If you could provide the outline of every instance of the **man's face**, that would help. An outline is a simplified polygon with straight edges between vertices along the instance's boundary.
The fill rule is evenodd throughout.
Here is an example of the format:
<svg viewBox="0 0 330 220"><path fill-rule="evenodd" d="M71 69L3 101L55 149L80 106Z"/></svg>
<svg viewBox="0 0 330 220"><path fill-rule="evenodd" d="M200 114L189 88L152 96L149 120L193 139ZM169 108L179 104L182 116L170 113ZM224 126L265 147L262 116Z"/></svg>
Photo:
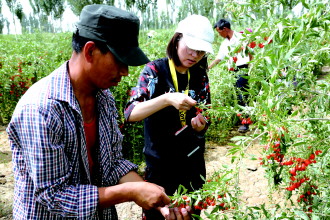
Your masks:
<svg viewBox="0 0 330 220"><path fill-rule="evenodd" d="M94 59L93 66L91 72L91 79L96 87L102 89L106 89L113 86L117 86L121 80L122 76L128 76L128 66L117 59L116 58L110 51L105 54L102 54L100 50L96 48L93 52Z"/></svg>
<svg viewBox="0 0 330 220"><path fill-rule="evenodd" d="M216 27L217 32L218 32L221 37L226 38L228 37L228 30L225 26L223 29L221 29L218 27Z"/></svg>

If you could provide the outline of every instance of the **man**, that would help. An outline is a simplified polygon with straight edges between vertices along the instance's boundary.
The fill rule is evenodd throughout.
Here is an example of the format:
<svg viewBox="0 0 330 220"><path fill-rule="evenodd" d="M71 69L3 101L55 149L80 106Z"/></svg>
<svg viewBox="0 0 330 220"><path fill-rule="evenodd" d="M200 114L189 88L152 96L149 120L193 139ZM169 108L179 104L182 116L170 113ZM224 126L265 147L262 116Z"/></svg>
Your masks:
<svg viewBox="0 0 330 220"><path fill-rule="evenodd" d="M208 67L210 69L213 67L226 57L229 57L228 64L228 69L236 72L243 68L248 68L248 62L253 59L250 53L247 57L244 51L233 51L240 47L241 42L243 37L242 34L231 29L231 25L230 22L224 19L220 19L214 26L214 27L221 37L225 38L219 49L219 51L216 57ZM241 94L247 92L248 80L243 77L248 75L246 74L240 74L236 82L236 86L238 89L239 97L239 104L243 106L246 105L245 101L247 97ZM249 130L249 124L245 124L239 127L238 131L243 133ZM235 64L235 68L231 67L234 62ZM231 56L234 54L236 56Z"/></svg>
<svg viewBox="0 0 330 220"><path fill-rule="evenodd" d="M19 101L7 129L13 153L13 161L15 181L13 219L118 219L114 205L122 202L133 201L143 208L148 209L154 208L160 210L167 219L190 219L186 209L176 210L169 210L166 206L170 201L163 188L154 184L145 182L135 171L137 166L122 158L121 148L122 138L116 121L117 111L115 107L114 99L108 88L112 86L117 86L123 76L128 76L128 66L135 66L145 64L149 60L138 46L139 20L136 16L112 6L100 5L90 5L83 8L77 27L72 39L73 54L69 60L51 74L33 85Z"/></svg>

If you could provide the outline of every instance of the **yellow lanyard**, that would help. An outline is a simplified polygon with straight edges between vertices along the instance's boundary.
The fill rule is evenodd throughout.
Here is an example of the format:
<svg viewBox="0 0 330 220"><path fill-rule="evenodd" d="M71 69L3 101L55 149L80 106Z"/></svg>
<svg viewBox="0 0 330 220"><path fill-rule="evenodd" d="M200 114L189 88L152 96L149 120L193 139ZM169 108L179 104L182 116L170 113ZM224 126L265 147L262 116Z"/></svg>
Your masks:
<svg viewBox="0 0 330 220"><path fill-rule="evenodd" d="M174 63L172 59L169 59L169 65L172 78L174 86L176 90L176 92L180 92L178 90L178 82L175 68ZM179 110L179 116L182 126L185 126L186 124L186 110ZM188 83L186 88L184 92L184 94L188 95L189 91L189 86L190 74L189 70L187 71L188 77Z"/></svg>

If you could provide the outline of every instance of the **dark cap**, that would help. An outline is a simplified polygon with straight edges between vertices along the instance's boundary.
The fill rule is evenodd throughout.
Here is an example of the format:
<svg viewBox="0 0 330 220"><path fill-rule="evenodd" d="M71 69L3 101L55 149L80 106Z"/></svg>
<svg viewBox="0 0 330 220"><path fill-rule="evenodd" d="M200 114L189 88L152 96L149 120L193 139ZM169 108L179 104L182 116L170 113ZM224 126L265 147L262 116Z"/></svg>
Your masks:
<svg viewBox="0 0 330 220"><path fill-rule="evenodd" d="M128 12L113 6L94 4L85 6L82 10L79 21L76 24L79 31L79 35L88 39L100 41L106 43L109 49L115 56L118 60L130 66L138 66L149 62L149 60L142 50L139 47L138 39L140 22L137 16Z"/></svg>

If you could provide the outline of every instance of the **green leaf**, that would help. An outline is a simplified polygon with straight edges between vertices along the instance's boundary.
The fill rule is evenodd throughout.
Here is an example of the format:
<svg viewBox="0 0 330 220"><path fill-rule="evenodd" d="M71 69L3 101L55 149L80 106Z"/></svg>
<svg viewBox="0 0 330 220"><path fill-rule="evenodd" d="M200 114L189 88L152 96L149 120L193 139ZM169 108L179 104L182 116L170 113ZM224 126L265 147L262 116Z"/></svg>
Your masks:
<svg viewBox="0 0 330 220"><path fill-rule="evenodd" d="M265 208L265 204L263 204L262 203L261 208L264 214L268 219L269 217L269 215L266 209Z"/></svg>
<svg viewBox="0 0 330 220"><path fill-rule="evenodd" d="M268 62L266 63L272 64L272 62L270 58L271 57L266 56L268 57L264 57L264 59Z"/></svg>
<svg viewBox="0 0 330 220"><path fill-rule="evenodd" d="M202 220L204 219L199 216L200 215L192 214L192 215L192 217L195 219Z"/></svg>
<svg viewBox="0 0 330 220"><path fill-rule="evenodd" d="M298 142L291 145L292 146L297 146L304 145L308 142Z"/></svg>
<svg viewBox="0 0 330 220"><path fill-rule="evenodd" d="M236 147L232 148L228 150L228 154L234 154L242 150L242 148L240 147Z"/></svg>
<svg viewBox="0 0 330 220"><path fill-rule="evenodd" d="M311 220L320 220L321 218L317 215L313 213L312 216Z"/></svg>
<svg viewBox="0 0 330 220"><path fill-rule="evenodd" d="M305 0L301 0L301 2L305 8L310 9L308 4L307 4Z"/></svg>
<svg viewBox="0 0 330 220"><path fill-rule="evenodd" d="M299 216L301 218L305 220L309 220L309 218L307 214L305 212L297 210L294 210L295 214Z"/></svg>
<svg viewBox="0 0 330 220"><path fill-rule="evenodd" d="M288 60L289 60L289 59L292 55L295 50L294 48L290 49L286 54L285 59Z"/></svg>
<svg viewBox="0 0 330 220"><path fill-rule="evenodd" d="M283 32L283 28L284 30L283 25L284 24L280 23L278 24L277 24L279 32L279 37L282 38Z"/></svg>

